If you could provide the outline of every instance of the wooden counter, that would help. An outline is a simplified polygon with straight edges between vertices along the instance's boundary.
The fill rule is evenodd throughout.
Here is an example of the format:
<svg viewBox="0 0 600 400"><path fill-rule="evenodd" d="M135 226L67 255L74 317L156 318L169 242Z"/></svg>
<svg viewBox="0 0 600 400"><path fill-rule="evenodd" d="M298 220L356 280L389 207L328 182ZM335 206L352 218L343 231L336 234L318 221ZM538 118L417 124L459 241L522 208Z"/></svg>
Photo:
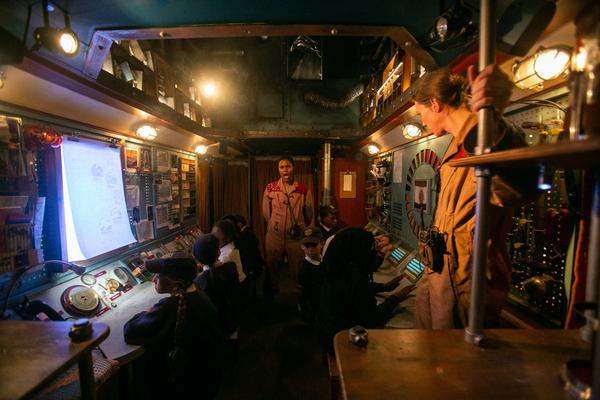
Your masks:
<svg viewBox="0 0 600 400"><path fill-rule="evenodd" d="M80 375L83 398L94 398L92 362L90 351L109 335L109 329L107 325L100 323L93 323L93 335L87 340L80 342L72 342L68 334L73 322L61 321L44 322L38 321L0 321L0 400L29 398L38 390L76 362L80 361ZM83 375L82 368L86 371Z"/></svg>
<svg viewBox="0 0 600 400"><path fill-rule="evenodd" d="M365 348L359 348L349 342L347 330L338 333L334 339L343 395L345 399L498 399L568 399L560 378L560 367L566 361L573 358L584 358L589 353L577 330L487 330L486 335L491 341L491 347L482 348L465 343L463 330L430 331L426 330L369 330L369 345Z"/></svg>

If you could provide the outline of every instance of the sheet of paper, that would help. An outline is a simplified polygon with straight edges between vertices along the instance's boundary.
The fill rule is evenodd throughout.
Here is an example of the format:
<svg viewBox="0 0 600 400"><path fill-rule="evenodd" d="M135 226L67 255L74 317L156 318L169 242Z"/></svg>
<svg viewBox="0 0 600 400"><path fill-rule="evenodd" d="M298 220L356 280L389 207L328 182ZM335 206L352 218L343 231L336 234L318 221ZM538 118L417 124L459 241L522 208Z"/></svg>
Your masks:
<svg viewBox="0 0 600 400"><path fill-rule="evenodd" d="M402 164L403 160L401 151L396 151L395 153L394 151L393 166L393 183L401 183L402 181L402 172L403 168Z"/></svg>
<svg viewBox="0 0 600 400"><path fill-rule="evenodd" d="M161 184L158 185L158 202L160 203L165 202L172 201L171 181L169 180L163 180Z"/></svg>
<svg viewBox="0 0 600 400"><path fill-rule="evenodd" d="M156 159L157 165L157 171L160 172L166 172L170 170L170 158L168 152L162 151L157 151L157 161Z"/></svg>
<svg viewBox="0 0 600 400"><path fill-rule="evenodd" d="M156 206L156 228L159 229L165 227L169 225L168 205L164 204L166 205L160 205Z"/></svg>
<svg viewBox="0 0 600 400"><path fill-rule="evenodd" d="M154 239L154 236L152 222L147 220L141 220L135 225L136 229L136 234L139 243L144 242L148 240Z"/></svg>
<svg viewBox="0 0 600 400"><path fill-rule="evenodd" d="M353 189L353 175L351 174L345 174L343 178L343 186L342 191L346 191L351 192Z"/></svg>
<svg viewBox="0 0 600 400"><path fill-rule="evenodd" d="M139 186L135 185L126 185L126 201L127 209L132 209L135 207L139 207L139 197L140 193Z"/></svg>

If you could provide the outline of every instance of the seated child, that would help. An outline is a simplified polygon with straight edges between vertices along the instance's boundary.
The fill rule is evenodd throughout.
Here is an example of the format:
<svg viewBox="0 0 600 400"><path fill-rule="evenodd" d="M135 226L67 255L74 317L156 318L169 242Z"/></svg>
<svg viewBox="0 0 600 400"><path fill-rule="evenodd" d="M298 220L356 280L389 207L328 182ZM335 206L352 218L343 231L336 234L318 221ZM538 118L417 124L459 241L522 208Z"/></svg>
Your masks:
<svg viewBox="0 0 600 400"><path fill-rule="evenodd" d="M299 309L303 318L308 322L313 322L314 318L319 302L321 288L324 277L324 273L320 265L321 261L321 252L323 245L323 237L320 228L309 227L304 230L301 240L301 247L304 252L305 257L299 269L298 277L301 290L299 305Z"/></svg>
<svg viewBox="0 0 600 400"><path fill-rule="evenodd" d="M219 324L216 309L207 296L196 288L192 281L196 275L196 263L191 257L178 251L172 258L146 261L145 268L155 274L153 281L157 292L161 294L171 294L157 302L150 310L138 313L127 322L124 327L125 340L128 344L145 346L145 353L134 362L134 382L137 387L146 392L140 398L162 399L167 398L183 398L190 393L199 393L197 398L212 399L217 396L220 385L224 352L224 340ZM202 388L201 394L197 388Z"/></svg>
<svg viewBox="0 0 600 400"><path fill-rule="evenodd" d="M206 293L216 307L221 329L227 340L228 361L234 363L237 359L239 346L238 339L238 333L241 303L241 285L238 278L238 272L236 266L232 261L222 264L218 261L220 243L218 238L211 234L205 234L196 239L192 251L194 257L198 263L198 274L194 281L199 289Z"/></svg>

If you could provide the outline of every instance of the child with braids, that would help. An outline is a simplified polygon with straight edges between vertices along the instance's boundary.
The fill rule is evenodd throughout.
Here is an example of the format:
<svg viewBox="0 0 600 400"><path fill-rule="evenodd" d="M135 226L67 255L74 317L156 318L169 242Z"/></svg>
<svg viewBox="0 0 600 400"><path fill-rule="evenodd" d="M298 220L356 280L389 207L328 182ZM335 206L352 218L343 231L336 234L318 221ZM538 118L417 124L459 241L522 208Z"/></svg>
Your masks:
<svg viewBox="0 0 600 400"><path fill-rule="evenodd" d="M145 269L156 274L154 278L155 289L160 294L171 294L163 298L149 310L137 314L124 325L125 341L130 344L144 346L145 352L134 364L134 379L136 387L144 391L142 398L160 399L169 398L183 398L193 392L196 399L212 399L217 396L221 379L224 339L220 329L216 309L206 295L197 289L193 282L196 275L196 261L185 253L175 253L172 258L147 261Z"/></svg>

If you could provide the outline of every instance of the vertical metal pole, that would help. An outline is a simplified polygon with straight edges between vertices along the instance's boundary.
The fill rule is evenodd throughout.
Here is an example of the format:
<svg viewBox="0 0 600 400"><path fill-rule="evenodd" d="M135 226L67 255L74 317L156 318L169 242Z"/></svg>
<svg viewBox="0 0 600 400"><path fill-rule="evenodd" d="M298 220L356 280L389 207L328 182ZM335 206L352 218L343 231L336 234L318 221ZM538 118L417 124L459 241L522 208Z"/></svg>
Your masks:
<svg viewBox="0 0 600 400"><path fill-rule="evenodd" d="M324 142L324 150L323 179L323 194L322 205L331 205L331 142Z"/></svg>
<svg viewBox="0 0 600 400"><path fill-rule="evenodd" d="M585 294L585 302L594 303L598 301L599 290L600 247L600 171L593 171L594 178L593 199L590 218L590 235L588 245L588 263ZM584 340L591 342L594 337L594 325L592 321L600 314L596 314L596 310L586 310L585 313L587 323L581 330L581 335Z"/></svg>
<svg viewBox="0 0 600 400"><path fill-rule="evenodd" d="M597 302L597 306L596 315L592 315L595 322L600 314L600 290L598 290L598 283L600 264L600 253L599 249L600 243L600 171L594 170L594 187L593 202L591 212L590 237L588 247L588 272L586 286L586 301ZM591 332L592 346L592 374L593 378L592 389L592 395L594 399L600 398L600 348L598 327L592 326L592 321L587 317L586 331Z"/></svg>
<svg viewBox="0 0 600 400"><path fill-rule="evenodd" d="M477 182L476 201L476 219L474 240L472 274L472 284L469 311L469 321L465 333L465 341L474 344L480 344L484 338L483 327L484 323L485 287L485 278L487 255L488 230L490 206L489 202L490 196L491 176L488 168L476 166L475 173ZM495 62L495 0L481 0L479 60L479 71L483 70L487 66ZM494 116L492 108L478 110L478 138L476 154L483 154L489 152L489 137L494 125Z"/></svg>

